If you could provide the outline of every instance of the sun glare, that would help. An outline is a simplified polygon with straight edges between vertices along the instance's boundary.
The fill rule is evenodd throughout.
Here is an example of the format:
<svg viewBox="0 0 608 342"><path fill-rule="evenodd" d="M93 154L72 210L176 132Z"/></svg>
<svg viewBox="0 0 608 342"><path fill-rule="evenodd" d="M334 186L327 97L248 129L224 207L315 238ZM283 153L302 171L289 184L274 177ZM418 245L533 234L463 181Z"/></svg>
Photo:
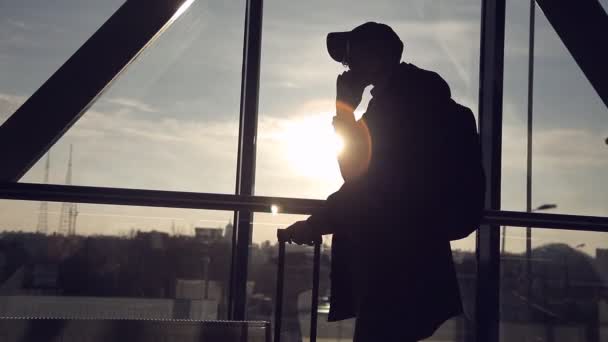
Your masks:
<svg viewBox="0 0 608 342"><path fill-rule="evenodd" d="M297 173L311 178L332 179L339 178L339 171L336 158L342 150L344 146L344 142L340 137L336 135L331 124L331 120L327 114L320 114L300 118L289 121L282 131L280 139L284 148L285 157L288 161L290 168Z"/></svg>
<svg viewBox="0 0 608 342"><path fill-rule="evenodd" d="M335 137L335 148L336 156L339 156L343 150L344 148L344 142L343 138L339 135L334 133Z"/></svg>

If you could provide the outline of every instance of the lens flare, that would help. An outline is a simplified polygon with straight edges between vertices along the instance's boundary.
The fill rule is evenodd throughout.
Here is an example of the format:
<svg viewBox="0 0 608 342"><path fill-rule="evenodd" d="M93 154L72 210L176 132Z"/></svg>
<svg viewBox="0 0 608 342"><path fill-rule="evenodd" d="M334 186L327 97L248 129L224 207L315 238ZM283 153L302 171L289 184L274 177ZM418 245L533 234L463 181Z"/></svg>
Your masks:
<svg viewBox="0 0 608 342"><path fill-rule="evenodd" d="M278 214L279 210L279 209L278 205L273 204L272 206L271 204L271 211L272 215L274 215Z"/></svg>
<svg viewBox="0 0 608 342"><path fill-rule="evenodd" d="M314 178L319 180L336 181L340 180L340 175L337 161L337 157L344 148L344 140L335 133L331 123L331 115L325 114L318 114L291 119L280 128L278 139L280 139L281 153L286 160L291 170L295 173L308 178Z"/></svg>

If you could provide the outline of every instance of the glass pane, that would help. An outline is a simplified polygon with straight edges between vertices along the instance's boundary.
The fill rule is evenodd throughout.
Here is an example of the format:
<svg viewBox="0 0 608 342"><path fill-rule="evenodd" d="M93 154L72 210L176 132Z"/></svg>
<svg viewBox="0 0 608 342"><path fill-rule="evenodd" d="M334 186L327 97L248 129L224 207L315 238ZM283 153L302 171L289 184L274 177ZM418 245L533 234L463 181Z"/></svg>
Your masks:
<svg viewBox="0 0 608 342"><path fill-rule="evenodd" d="M501 208L505 210L526 210L526 130L528 62L529 1L506 1L506 10L504 65L503 100L503 128L501 190Z"/></svg>
<svg viewBox="0 0 608 342"><path fill-rule="evenodd" d="M305 219L307 216L280 214L276 215L261 213L256 213L254 219L253 243L251 249L248 291L247 320L274 320L278 248L276 237L276 228L284 228L296 221ZM310 334L310 318L312 283L313 247L287 244L286 251L283 304L283 312L282 341L308 341ZM445 322L428 341L459 341L471 339L475 331L473 326L476 280L475 235L452 243L452 251L460 288L465 314ZM324 236L321 253L318 318L317 336L319 341L333 342L344 341L352 341L355 321L351 319L335 322L326 322L329 309L330 283L329 277L331 260L331 236Z"/></svg>
<svg viewBox="0 0 608 342"><path fill-rule="evenodd" d="M143 52L82 117L52 148L49 183L57 184L70 183L66 176L70 146L74 146L71 184L117 187L224 193L233 193L235 185L244 11L244 0L229 1L196 1L150 46ZM46 161L43 157L21 180L27 182L44 182Z"/></svg>
<svg viewBox="0 0 608 342"><path fill-rule="evenodd" d="M225 319L231 252L231 223L233 212L125 206L0 200L0 317L27 317L113 319Z"/></svg>
<svg viewBox="0 0 608 342"><path fill-rule="evenodd" d="M531 248L528 254L526 247L526 228L508 227L503 231L501 275L501 316L500 333L502 341L537 341L542 342L567 341L578 342L604 341L608 339L608 302L606 298L606 289L608 285L608 235L604 233L532 228L531 233Z"/></svg>
<svg viewBox="0 0 608 342"><path fill-rule="evenodd" d="M0 68L2 75L0 82L0 125L62 65L126 0L106 0L102 1L90 0L58 0L54 1L36 0L21 0L19 1L4 1L0 3Z"/></svg>
<svg viewBox="0 0 608 342"><path fill-rule="evenodd" d="M325 43L327 32L349 30L367 21L376 21L390 25L405 44L403 60L417 65L422 68L438 72L450 85L454 99L476 111L478 91L479 31L480 2L476 0L442 1L423 0L358 2L346 1L269 1L265 5L262 52L258 138L256 193L261 195L315 198L324 198L339 187L342 182L336 160L332 121L335 109L335 87L337 75L345 70L328 56ZM371 96L369 87L356 115L362 115Z"/></svg>
<svg viewBox="0 0 608 342"><path fill-rule="evenodd" d="M532 208L538 208L545 204L553 204L551 212L570 214L608 216L608 185L605 181L605 176L608 171L606 138L608 138L608 110L580 69L541 10L537 5L535 19L535 43L534 64L532 154ZM505 55L505 80L503 138L503 175L502 208L509 210L525 210L527 163L527 109L529 2L509 1L507 11L507 29Z"/></svg>

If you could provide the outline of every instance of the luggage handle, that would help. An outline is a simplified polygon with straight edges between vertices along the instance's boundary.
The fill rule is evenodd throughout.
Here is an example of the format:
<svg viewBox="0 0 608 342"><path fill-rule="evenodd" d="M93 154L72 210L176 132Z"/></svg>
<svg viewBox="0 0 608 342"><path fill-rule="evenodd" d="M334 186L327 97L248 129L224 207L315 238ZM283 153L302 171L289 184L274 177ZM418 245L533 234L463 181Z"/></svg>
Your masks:
<svg viewBox="0 0 608 342"><path fill-rule="evenodd" d="M284 279L285 253L285 246L288 239L284 229L278 229L277 233L278 241L277 280L275 302L274 340L274 342L280 342L281 332L283 299ZM316 342L318 309L319 282L320 274L320 249L322 240L320 236L319 238L314 240L313 273L312 296L310 326L310 342Z"/></svg>

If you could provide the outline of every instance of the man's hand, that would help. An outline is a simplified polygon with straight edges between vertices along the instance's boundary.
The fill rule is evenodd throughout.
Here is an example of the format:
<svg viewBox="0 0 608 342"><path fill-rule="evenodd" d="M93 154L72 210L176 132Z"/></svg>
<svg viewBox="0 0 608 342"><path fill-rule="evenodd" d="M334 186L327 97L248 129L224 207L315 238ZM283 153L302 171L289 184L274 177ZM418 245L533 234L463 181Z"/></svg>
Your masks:
<svg viewBox="0 0 608 342"><path fill-rule="evenodd" d="M308 221L298 221L293 224L287 228L283 230L279 230L277 234L279 239L280 240L284 240L290 243L294 242L299 245L304 244L308 245L312 245L321 238L319 234L315 233L312 228Z"/></svg>
<svg viewBox="0 0 608 342"><path fill-rule="evenodd" d="M344 143L343 149L338 155L338 163L340 168L340 172L344 181L349 181L357 179L367 171L371 158L371 137L367 126L364 120L356 121L350 121L350 119L346 119L339 116L334 116L332 123L336 133L343 139Z"/></svg>
<svg viewBox="0 0 608 342"><path fill-rule="evenodd" d="M352 71L346 71L338 76L336 84L337 90L336 107L338 116L343 117L348 116L348 120L352 115L352 119L354 122L354 117L353 113L360 103L362 99L363 92L368 83L359 77Z"/></svg>

